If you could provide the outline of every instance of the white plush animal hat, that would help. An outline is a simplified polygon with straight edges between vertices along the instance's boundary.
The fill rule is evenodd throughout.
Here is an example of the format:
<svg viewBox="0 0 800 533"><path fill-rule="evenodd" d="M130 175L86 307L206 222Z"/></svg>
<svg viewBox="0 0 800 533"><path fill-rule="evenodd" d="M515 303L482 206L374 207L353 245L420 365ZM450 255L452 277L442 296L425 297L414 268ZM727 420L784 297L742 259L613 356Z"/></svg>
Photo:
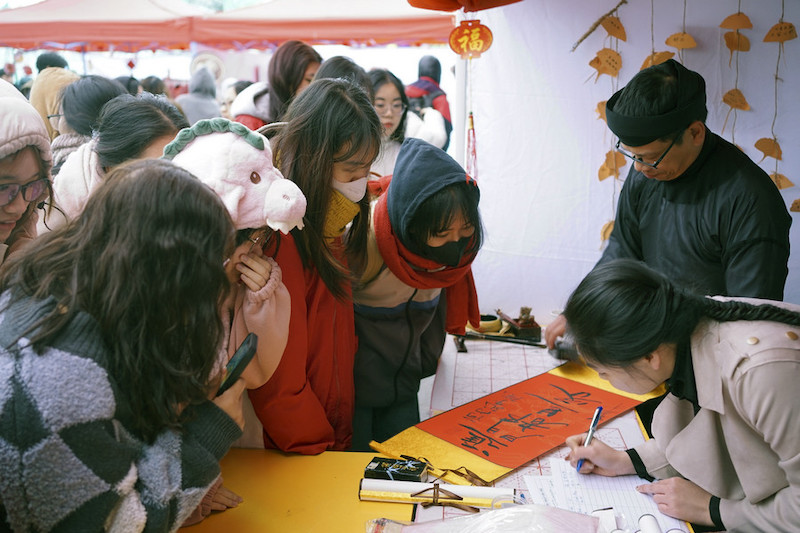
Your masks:
<svg viewBox="0 0 800 533"><path fill-rule="evenodd" d="M192 127L181 130L173 141L165 147L163 157L171 160L196 176L218 194L229 211L237 229L269 227L287 234L295 227L302 229L306 206L306 198L294 182L284 178L280 171L273 166L269 141L262 135L252 131L243 125L223 118L199 120Z"/></svg>

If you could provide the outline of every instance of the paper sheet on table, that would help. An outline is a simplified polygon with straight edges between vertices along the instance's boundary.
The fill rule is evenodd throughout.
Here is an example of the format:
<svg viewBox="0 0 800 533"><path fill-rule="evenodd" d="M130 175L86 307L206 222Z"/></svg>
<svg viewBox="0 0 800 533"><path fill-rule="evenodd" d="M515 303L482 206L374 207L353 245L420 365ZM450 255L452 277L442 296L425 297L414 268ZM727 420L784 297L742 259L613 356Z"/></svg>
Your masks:
<svg viewBox="0 0 800 533"><path fill-rule="evenodd" d="M687 524L662 514L650 496L637 492L634 487L647 483L636 475L612 477L578 474L567 461L560 459L551 459L550 464L551 476L525 476L525 482L529 491L529 497L535 503L552 506L587 514L597 509L613 507L617 518L617 527L626 531L637 531L639 517L646 514L651 514L657 518L662 532L673 530L689 532Z"/></svg>

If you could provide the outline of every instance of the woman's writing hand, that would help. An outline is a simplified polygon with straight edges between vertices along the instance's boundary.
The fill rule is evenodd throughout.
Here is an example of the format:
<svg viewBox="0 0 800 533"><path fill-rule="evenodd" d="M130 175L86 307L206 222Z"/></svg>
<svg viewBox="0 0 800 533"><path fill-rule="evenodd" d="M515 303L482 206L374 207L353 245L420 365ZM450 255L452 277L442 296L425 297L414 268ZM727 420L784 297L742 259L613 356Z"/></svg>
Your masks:
<svg viewBox="0 0 800 533"><path fill-rule="evenodd" d="M607 445L597 438L593 439L589 446L583 447L587 434L585 433L580 435L576 435L566 438L566 444L571 449L566 458L572 466L576 467L579 460L584 459L580 472L584 474L592 473L607 476L635 474L633 463L626 452L614 449Z"/></svg>

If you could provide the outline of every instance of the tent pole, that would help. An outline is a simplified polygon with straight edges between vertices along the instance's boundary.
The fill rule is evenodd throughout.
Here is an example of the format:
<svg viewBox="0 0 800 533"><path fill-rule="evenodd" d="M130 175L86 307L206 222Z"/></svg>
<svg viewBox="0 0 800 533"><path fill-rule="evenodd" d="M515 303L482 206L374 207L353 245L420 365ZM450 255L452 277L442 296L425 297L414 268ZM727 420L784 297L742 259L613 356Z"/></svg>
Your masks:
<svg viewBox="0 0 800 533"><path fill-rule="evenodd" d="M468 76L469 62L459 57L456 61L455 65L456 87L456 98L454 99L458 104L456 109L451 108L451 117L453 122L452 139L454 150L455 158L462 167L466 168L467 152L466 139L467 117L467 109L472 104L468 100ZM456 12L456 27L464 15L462 11Z"/></svg>

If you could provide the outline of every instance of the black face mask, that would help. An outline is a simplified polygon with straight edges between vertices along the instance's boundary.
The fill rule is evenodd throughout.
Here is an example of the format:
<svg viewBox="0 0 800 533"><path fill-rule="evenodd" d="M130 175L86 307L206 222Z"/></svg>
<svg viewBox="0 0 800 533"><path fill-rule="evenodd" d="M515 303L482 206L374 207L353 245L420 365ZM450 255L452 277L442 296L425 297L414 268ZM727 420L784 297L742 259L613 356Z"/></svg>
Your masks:
<svg viewBox="0 0 800 533"><path fill-rule="evenodd" d="M451 241L441 246L435 247L427 247L425 256L430 259L440 264L452 267L457 267L461 261L462 256L472 237L466 237L456 241Z"/></svg>

